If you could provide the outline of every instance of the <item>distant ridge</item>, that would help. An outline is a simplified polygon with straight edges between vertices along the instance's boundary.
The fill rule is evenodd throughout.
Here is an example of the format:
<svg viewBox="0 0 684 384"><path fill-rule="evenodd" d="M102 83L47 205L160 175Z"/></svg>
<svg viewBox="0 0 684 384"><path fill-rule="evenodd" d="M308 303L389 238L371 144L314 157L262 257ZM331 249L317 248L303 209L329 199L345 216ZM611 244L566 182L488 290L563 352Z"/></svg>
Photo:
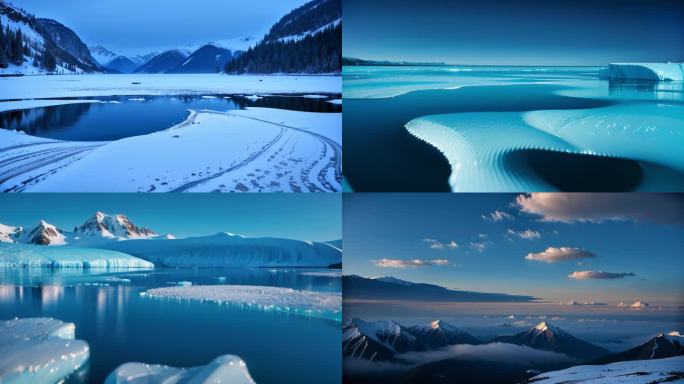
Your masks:
<svg viewBox="0 0 684 384"><path fill-rule="evenodd" d="M385 61L367 60L356 58L346 57L342 57L342 65L345 66L437 66L448 65L443 62L408 62L404 61L400 62L392 61Z"/></svg>

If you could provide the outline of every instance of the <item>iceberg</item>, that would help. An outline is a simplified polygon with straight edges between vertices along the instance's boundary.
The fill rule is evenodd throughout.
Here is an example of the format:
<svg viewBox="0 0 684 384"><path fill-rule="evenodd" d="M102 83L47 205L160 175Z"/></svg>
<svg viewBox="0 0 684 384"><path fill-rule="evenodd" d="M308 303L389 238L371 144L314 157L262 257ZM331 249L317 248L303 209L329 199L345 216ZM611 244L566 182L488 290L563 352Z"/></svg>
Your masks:
<svg viewBox="0 0 684 384"><path fill-rule="evenodd" d="M100 249L78 248L69 246L53 247L38 245L7 243L0 243L0 268L100 268L142 268L149 269L154 268L154 264L150 262L124 253Z"/></svg>
<svg viewBox="0 0 684 384"><path fill-rule="evenodd" d="M610 79L623 80L637 80L660 81L684 81L684 63L613 63L609 65L608 72Z"/></svg>
<svg viewBox="0 0 684 384"><path fill-rule="evenodd" d="M218 357L205 366L186 368L178 368L162 365L153 365L141 363L125 363L112 372L105 380L105 384L129 384L182 383L205 384L223 383L240 384L255 384L250 374L245 363L240 357L233 355L223 355Z"/></svg>
<svg viewBox="0 0 684 384"><path fill-rule="evenodd" d="M158 266L169 267L320 267L325 268L331 265L342 262L342 250L325 243L311 242L278 238L255 238L245 237L228 233L220 233L215 235L172 240L159 239L119 242L107 244L101 247L135 256L149 261Z"/></svg>
<svg viewBox="0 0 684 384"><path fill-rule="evenodd" d="M84 341L75 339L75 325L50 318L17 318L0 322L0 382L16 384L31 383L47 383L60 382L79 369L89 358L89 345Z"/></svg>
<svg viewBox="0 0 684 384"><path fill-rule="evenodd" d="M154 298L200 301L236 305L254 308L266 311L285 312L300 315L325 318L340 321L342 308L341 293L325 292L318 292L279 287L234 285L199 285L195 286L182 286L155 288L142 292L140 296Z"/></svg>
<svg viewBox="0 0 684 384"><path fill-rule="evenodd" d="M529 379L536 384L585 383L611 383L618 382L622 383L639 384L673 382L681 379L681 369L684 364L684 356L678 356L669 358L646 360L627 361L603 365L583 365L573 367L563 370L544 373Z"/></svg>

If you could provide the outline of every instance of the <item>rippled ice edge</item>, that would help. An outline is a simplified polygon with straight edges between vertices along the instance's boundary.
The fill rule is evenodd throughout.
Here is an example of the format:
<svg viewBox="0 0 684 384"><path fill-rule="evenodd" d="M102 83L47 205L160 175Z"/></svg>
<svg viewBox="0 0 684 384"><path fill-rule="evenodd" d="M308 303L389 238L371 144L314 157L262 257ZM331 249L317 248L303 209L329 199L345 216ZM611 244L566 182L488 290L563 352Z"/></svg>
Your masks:
<svg viewBox="0 0 684 384"><path fill-rule="evenodd" d="M599 79L600 68L506 67L363 67L345 69L344 98L386 98L418 90L435 89L454 89L473 86L506 86L520 84L550 84L561 87L554 93L566 97L607 100L610 106L587 109L547 110L512 112L472 112L422 116L411 121L405 126L411 134L438 149L448 159L452 172L448 180L452 191L513 191L594 190L643 191L684 190L684 98L681 82L638 83L626 84ZM515 97L516 88L511 88L511 98Z"/></svg>

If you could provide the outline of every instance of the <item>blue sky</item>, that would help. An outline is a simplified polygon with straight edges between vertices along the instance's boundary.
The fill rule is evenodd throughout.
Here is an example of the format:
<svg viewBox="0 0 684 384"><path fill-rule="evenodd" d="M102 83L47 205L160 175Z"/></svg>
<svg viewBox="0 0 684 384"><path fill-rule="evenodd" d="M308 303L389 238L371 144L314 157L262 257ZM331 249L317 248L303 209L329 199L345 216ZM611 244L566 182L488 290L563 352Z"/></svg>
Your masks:
<svg viewBox="0 0 684 384"><path fill-rule="evenodd" d="M172 233L178 237L213 234L224 231L250 236L272 236L315 241L333 240L341 238L341 197L337 194L314 194L310 195L290 194L80 194L25 194L19 195L5 194L0 196L0 224L31 226L43 219L65 230L70 230L81 224L98 210L112 214L123 213L139 226L147 226L160 233Z"/></svg>
<svg viewBox="0 0 684 384"><path fill-rule="evenodd" d="M678 0L598 0L588 1L566 0L432 0L428 2L407 0L345 0L343 4L344 20L344 56L380 60L435 61L455 64L523 65L604 65L610 62L631 61L684 61L684 3Z"/></svg>
<svg viewBox="0 0 684 384"><path fill-rule="evenodd" d="M23 8L39 17L53 18L75 31L87 45L102 45L115 52L127 54L143 53L182 46L188 44L199 44L224 39L263 34L286 13L304 4L306 0L257 0L253 1L181 0L66 0L57 1L36 0L11 0L14 5Z"/></svg>
<svg viewBox="0 0 684 384"><path fill-rule="evenodd" d="M680 196L639 194L603 195L603 199L597 199L597 195L576 195L568 201L565 194L543 194L520 197L523 205L515 203L519 195L509 194L354 194L344 196L344 273L366 276L393 276L412 281L432 283L454 288L480 291L531 295L555 302L568 300L610 302L643 300L653 303L673 304L682 303L684 288L681 273L684 269L684 199ZM600 271L624 275L600 275L603 279L593 278L579 279L568 277L575 271L578 277L588 277L581 271ZM422 266L392 267L413 259L421 260ZM548 262L555 255L565 255L567 260ZM449 245L452 240L458 245L454 250ZM531 253L534 260L525 259ZM526 239L520 237L528 230Z"/></svg>

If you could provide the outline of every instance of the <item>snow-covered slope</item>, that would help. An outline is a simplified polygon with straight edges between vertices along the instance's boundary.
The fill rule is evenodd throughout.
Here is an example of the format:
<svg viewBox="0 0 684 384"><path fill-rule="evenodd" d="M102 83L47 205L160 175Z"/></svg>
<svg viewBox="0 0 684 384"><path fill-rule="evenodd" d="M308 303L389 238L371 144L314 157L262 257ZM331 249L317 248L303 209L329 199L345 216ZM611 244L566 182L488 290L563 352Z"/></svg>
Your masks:
<svg viewBox="0 0 684 384"><path fill-rule="evenodd" d="M220 73L228 62L239 56L240 52L236 52L210 44L207 44L196 50L180 63L177 67L167 71L164 73Z"/></svg>
<svg viewBox="0 0 684 384"><path fill-rule="evenodd" d="M544 321L527 331L510 336L501 336L494 339L495 342L510 343L520 345L525 345L534 348L552 351L565 354L569 356L585 360L591 360L610 354L607 350L577 338L556 326Z"/></svg>
<svg viewBox="0 0 684 384"><path fill-rule="evenodd" d="M87 342L80 340L75 340L75 325L50 318L28 318L20 319L16 318L8 321L0 321L0 383L54 383L61 382L71 374L80 368L89 358L89 348Z"/></svg>
<svg viewBox="0 0 684 384"><path fill-rule="evenodd" d="M18 234L24 230L20 227L16 227L0 224L0 242L13 243L17 241Z"/></svg>
<svg viewBox="0 0 684 384"><path fill-rule="evenodd" d="M62 245L67 244L66 237L62 231L53 225L45 221L41 220L33 229L19 232L15 242L26 244L43 245Z"/></svg>
<svg viewBox="0 0 684 384"><path fill-rule="evenodd" d="M118 54L102 46L98 45L89 48L92 55L95 60L104 67L114 70L121 73L133 73L138 68L158 54L156 53L151 53L144 55L127 56Z"/></svg>
<svg viewBox="0 0 684 384"><path fill-rule="evenodd" d="M427 325L410 327L409 330L420 342L430 349L437 349L456 344L468 344L473 345L480 344L479 340L465 331L458 328L448 323L441 320L435 320Z"/></svg>
<svg viewBox="0 0 684 384"><path fill-rule="evenodd" d="M0 268L154 268L153 263L122 253L108 250L87 248L81 248L69 246L59 247L48 247L41 245L15 244L9 243L0 243Z"/></svg>
<svg viewBox="0 0 684 384"><path fill-rule="evenodd" d="M613 63L609 65L609 75L611 79L628 80L672 81L684 81L684 63Z"/></svg>
<svg viewBox="0 0 684 384"><path fill-rule="evenodd" d="M105 384L159 384L170 383L215 384L220 383L243 384L255 384L249 373L246 364L240 357L233 355L224 355L218 357L205 366L186 368L178 368L169 366L140 363L126 363L120 366L106 378Z"/></svg>
<svg viewBox="0 0 684 384"><path fill-rule="evenodd" d="M138 257L153 262L156 266L173 267L326 267L342 262L342 251L328 244L278 238L252 238L226 233L220 233L212 236L199 237L171 240L161 239L119 242L101 245L104 248L114 250Z"/></svg>
<svg viewBox="0 0 684 384"><path fill-rule="evenodd" d="M85 223L75 229L71 235L82 244L87 243L89 239L95 240L100 239L127 240L125 239L149 239L159 236L152 230L145 227L139 227L135 224L123 214L109 215L98 211L94 216L85 221Z"/></svg>
<svg viewBox="0 0 684 384"><path fill-rule="evenodd" d="M165 73L176 68L189 56L190 52L179 49L172 49L163 52L155 56L139 67L133 72L138 73L156 74Z"/></svg>
<svg viewBox="0 0 684 384"><path fill-rule="evenodd" d="M369 322L358 318L353 318L344 326L342 339L343 355L346 358L363 359L373 361L392 361L397 353L426 350L425 348L407 328L392 320L385 320L373 322Z"/></svg>
<svg viewBox="0 0 684 384"><path fill-rule="evenodd" d="M605 364L623 361L657 359L679 356L684 354L684 337L680 335L678 331L673 331L666 334L662 332L643 344L628 350L603 357L593 362L595 364Z"/></svg>
<svg viewBox="0 0 684 384"><path fill-rule="evenodd" d="M534 377L527 382L536 384L557 384L568 383L579 384L583 383L600 384L611 384L615 383L636 384L666 383L679 383L684 382L684 356L653 360L645 360L622 362L605 365L587 365L577 366L559 371L547 372Z"/></svg>

